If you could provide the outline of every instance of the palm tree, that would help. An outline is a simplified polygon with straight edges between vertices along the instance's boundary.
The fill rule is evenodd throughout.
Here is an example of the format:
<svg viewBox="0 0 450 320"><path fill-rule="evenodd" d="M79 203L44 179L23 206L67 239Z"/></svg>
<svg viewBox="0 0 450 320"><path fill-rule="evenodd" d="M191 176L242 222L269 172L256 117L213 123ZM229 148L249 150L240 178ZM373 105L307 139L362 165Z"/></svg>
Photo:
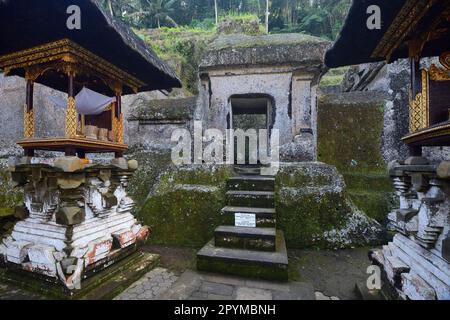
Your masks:
<svg viewBox="0 0 450 320"><path fill-rule="evenodd" d="M174 10L173 6L176 2L178 0L152 0L150 4L150 11L153 15L153 16L156 20L158 28L162 27L161 26L161 21L166 21L170 24L175 27L179 26L178 25L170 16L170 14L172 14Z"/></svg>

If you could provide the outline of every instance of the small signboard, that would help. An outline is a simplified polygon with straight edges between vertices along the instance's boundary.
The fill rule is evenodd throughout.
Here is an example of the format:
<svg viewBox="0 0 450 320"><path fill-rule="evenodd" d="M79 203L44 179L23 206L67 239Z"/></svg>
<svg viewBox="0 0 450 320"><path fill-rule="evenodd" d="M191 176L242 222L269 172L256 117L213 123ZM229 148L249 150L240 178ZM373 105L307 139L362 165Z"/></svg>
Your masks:
<svg viewBox="0 0 450 320"><path fill-rule="evenodd" d="M256 226L256 216L255 214L241 213L235 213L235 226L240 227L250 227L255 228Z"/></svg>

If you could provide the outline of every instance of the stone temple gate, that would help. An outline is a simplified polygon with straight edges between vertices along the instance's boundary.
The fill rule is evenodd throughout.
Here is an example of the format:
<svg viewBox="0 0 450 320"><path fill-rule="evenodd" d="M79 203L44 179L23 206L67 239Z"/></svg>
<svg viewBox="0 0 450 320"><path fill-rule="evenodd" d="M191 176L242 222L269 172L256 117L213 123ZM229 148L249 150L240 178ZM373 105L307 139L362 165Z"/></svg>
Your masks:
<svg viewBox="0 0 450 320"><path fill-rule="evenodd" d="M295 161L312 161L316 159L316 93L319 80L324 71L323 56L329 42L309 36L295 34L274 35L251 37L253 36L233 35L221 36L211 44L202 61L200 68L201 85L198 105L195 116L196 120L202 120L205 128L229 129L246 114L261 115L247 119L247 128L253 122L257 129L263 128L280 130L281 160L295 159Z"/></svg>

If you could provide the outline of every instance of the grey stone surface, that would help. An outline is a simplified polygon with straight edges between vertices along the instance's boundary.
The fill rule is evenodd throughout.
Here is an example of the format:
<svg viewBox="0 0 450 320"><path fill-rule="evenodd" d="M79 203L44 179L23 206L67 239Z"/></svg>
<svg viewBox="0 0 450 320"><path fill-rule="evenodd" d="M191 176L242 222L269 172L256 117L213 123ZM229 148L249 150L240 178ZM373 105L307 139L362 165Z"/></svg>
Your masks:
<svg viewBox="0 0 450 320"><path fill-rule="evenodd" d="M153 300L158 296L162 294L169 289L178 277L174 274L167 270L163 268L155 268L149 272L143 277L137 281L114 299L117 300Z"/></svg>
<svg viewBox="0 0 450 320"><path fill-rule="evenodd" d="M269 290L265 290L256 288L242 287L238 287L236 291L236 300L272 300L272 292Z"/></svg>

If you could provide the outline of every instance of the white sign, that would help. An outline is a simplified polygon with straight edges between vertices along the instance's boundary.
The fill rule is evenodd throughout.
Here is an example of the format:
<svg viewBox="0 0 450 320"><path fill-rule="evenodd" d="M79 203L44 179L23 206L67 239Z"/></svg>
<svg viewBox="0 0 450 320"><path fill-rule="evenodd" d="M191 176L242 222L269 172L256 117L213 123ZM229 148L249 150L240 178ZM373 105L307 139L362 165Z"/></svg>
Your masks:
<svg viewBox="0 0 450 320"><path fill-rule="evenodd" d="M255 228L256 226L256 215L254 214L239 213L235 213L235 226L240 227L250 227Z"/></svg>

